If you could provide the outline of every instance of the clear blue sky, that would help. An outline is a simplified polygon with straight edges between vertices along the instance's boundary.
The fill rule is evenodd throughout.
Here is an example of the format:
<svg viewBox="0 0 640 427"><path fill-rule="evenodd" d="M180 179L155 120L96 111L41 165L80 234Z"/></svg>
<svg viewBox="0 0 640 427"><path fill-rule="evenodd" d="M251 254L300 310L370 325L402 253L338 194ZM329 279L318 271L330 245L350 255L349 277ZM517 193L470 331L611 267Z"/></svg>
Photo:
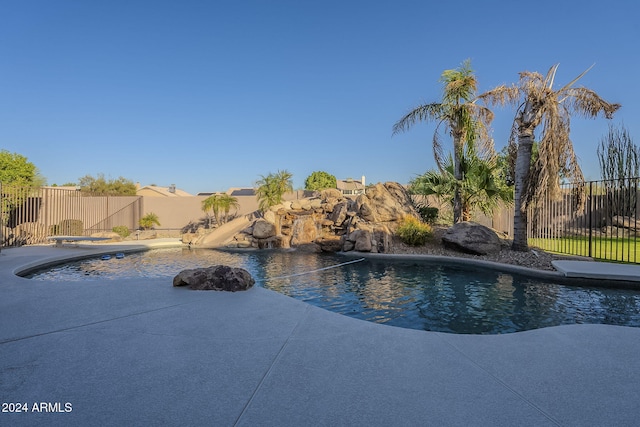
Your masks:
<svg viewBox="0 0 640 427"><path fill-rule="evenodd" d="M294 186L300 189L309 173L321 169L342 178L366 176L368 183L395 181L404 183L434 166L431 141L436 124L419 124L407 133L391 137L392 125L414 106L441 99L440 74L470 57L482 91L504 83L516 82L521 70L545 72L555 63L560 63L556 82L561 86L595 63L595 67L580 81L607 100L623 104L612 123L624 124L640 145L640 92L637 75L640 68L639 5L633 0L534 1L322 1L167 1L1 0L0 5L0 148L24 155L39 168L49 184L72 182L87 174L126 178L144 184L175 185L189 192L220 191L232 186L251 186L261 176L284 168L294 174ZM599 179L596 146L607 130L607 120L572 119L572 139L587 179ZM513 109L497 110L493 133L497 150L505 146L514 114Z"/></svg>

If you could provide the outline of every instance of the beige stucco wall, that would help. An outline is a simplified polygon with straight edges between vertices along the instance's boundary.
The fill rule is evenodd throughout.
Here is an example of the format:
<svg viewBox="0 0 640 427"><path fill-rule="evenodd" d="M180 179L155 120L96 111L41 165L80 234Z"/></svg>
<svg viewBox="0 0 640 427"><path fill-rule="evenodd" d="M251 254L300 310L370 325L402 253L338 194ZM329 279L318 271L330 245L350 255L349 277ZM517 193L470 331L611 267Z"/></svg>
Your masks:
<svg viewBox="0 0 640 427"><path fill-rule="evenodd" d="M202 202L207 196L191 196L189 197L177 197L173 198L163 197L143 197L142 206L143 216L151 212L157 215L161 224L160 229L182 229L191 222L198 222L206 218L206 213L201 209ZM250 213L258 209L258 203L255 196L237 196L240 207L237 211L231 209L230 214L231 216L235 211L237 215L242 215Z"/></svg>

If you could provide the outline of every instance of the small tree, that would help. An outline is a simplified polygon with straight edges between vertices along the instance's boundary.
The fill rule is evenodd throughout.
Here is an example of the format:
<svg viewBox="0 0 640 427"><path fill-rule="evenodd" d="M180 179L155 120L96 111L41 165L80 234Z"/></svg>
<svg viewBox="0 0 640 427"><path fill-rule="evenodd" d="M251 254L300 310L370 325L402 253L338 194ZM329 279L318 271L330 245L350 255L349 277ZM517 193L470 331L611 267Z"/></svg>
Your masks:
<svg viewBox="0 0 640 427"><path fill-rule="evenodd" d="M223 218L223 222L227 222L229 213L232 208L237 210L240 206L236 197L231 196L225 193L221 195L220 200L220 207L224 214Z"/></svg>
<svg viewBox="0 0 640 427"><path fill-rule="evenodd" d="M6 150L0 150L0 181L3 185L22 186L40 186L45 184L45 181L34 164L28 161L26 157L16 153L12 153Z"/></svg>
<svg viewBox="0 0 640 427"><path fill-rule="evenodd" d="M256 182L257 187L255 192L259 202L259 209L264 212L271 207L283 202L283 194L293 191L292 174L285 170L279 171L275 174L270 173L266 177L261 175L261 179Z"/></svg>
<svg viewBox="0 0 640 427"><path fill-rule="evenodd" d="M158 216L154 213L150 212L143 217L139 220L139 224L144 230L148 230L152 228L153 228L154 225L160 226L162 224L160 224Z"/></svg>
<svg viewBox="0 0 640 427"><path fill-rule="evenodd" d="M132 181L122 177L116 179L106 180L103 174L99 174L95 179L92 175L87 175L79 179L79 186L81 191L95 195L124 196L135 196L137 192L136 184Z"/></svg>
<svg viewBox="0 0 640 427"><path fill-rule="evenodd" d="M28 161L26 157L16 153L12 153L6 150L0 150L0 188L2 192L0 207L0 215L1 225L6 225L10 220L10 213L15 210L25 209L25 204L29 205L30 201L40 200L31 196L37 196L34 192L36 188L45 184L45 180L39 172L35 165Z"/></svg>
<svg viewBox="0 0 640 427"><path fill-rule="evenodd" d="M306 178L305 183L305 189L307 190L318 191L331 188L336 188L337 184L337 180L335 176L328 173L324 171L316 171Z"/></svg>
<svg viewBox="0 0 640 427"><path fill-rule="evenodd" d="M208 217L208 225L210 229L212 226L212 216L208 214L211 210L213 214L213 220L214 218L217 224L221 224L220 211L222 203L221 198L221 194L214 194L202 201L202 209Z"/></svg>
<svg viewBox="0 0 640 427"><path fill-rule="evenodd" d="M616 128L610 123L607 135L602 138L598 146L597 151L602 178L605 180L612 180L636 177L640 174L640 148L634 144L632 139L624 125Z"/></svg>
<svg viewBox="0 0 640 427"><path fill-rule="evenodd" d="M454 174L453 160L450 156L443 171L432 170L412 180L410 184L410 191L414 194L419 194L425 196L434 195L443 201L453 205L456 192L460 193L462 209L462 217L463 221L469 221L473 210L477 209L490 216L500 203L510 204L513 200L513 188L508 186L500 176L501 171L494 157L486 159L481 159L468 147L465 154L461 159L462 180L456 180Z"/></svg>

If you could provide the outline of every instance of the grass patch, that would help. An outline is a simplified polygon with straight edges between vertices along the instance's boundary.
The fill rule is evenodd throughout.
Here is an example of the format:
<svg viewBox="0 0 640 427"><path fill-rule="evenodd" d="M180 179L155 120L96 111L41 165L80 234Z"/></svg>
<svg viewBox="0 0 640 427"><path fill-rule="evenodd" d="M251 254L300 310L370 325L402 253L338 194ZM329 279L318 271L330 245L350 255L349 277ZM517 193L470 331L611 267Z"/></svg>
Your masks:
<svg viewBox="0 0 640 427"><path fill-rule="evenodd" d="M549 252L582 256L589 257L596 259L620 262L640 263L640 240L637 238L608 238L593 237L591 241L591 249L589 249L589 239L586 237L564 237L560 238L532 238L528 239L529 245L534 246Z"/></svg>

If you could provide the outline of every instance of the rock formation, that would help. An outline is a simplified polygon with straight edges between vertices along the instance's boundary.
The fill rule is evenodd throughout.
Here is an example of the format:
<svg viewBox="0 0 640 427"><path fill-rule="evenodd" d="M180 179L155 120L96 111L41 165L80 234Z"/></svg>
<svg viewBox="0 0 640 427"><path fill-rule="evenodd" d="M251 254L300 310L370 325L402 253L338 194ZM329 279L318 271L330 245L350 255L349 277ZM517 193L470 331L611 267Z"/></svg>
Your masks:
<svg viewBox="0 0 640 427"><path fill-rule="evenodd" d="M187 286L191 289L196 290L208 290L229 291L233 292L246 290L252 287L255 283L255 281L248 271L241 268L234 268L222 265L218 265L207 268L191 269L184 270L174 277L173 282L173 287Z"/></svg>
<svg viewBox="0 0 640 427"><path fill-rule="evenodd" d="M367 194L358 196L354 199L348 198L336 189L323 190L316 197L288 202L273 207L251 225L234 236L233 242L227 246L242 248L283 248L294 247L329 252L354 250L365 252L386 252L390 245L392 232L396 229L399 222L407 215L417 216L409 195L399 183L388 182L367 188Z"/></svg>

